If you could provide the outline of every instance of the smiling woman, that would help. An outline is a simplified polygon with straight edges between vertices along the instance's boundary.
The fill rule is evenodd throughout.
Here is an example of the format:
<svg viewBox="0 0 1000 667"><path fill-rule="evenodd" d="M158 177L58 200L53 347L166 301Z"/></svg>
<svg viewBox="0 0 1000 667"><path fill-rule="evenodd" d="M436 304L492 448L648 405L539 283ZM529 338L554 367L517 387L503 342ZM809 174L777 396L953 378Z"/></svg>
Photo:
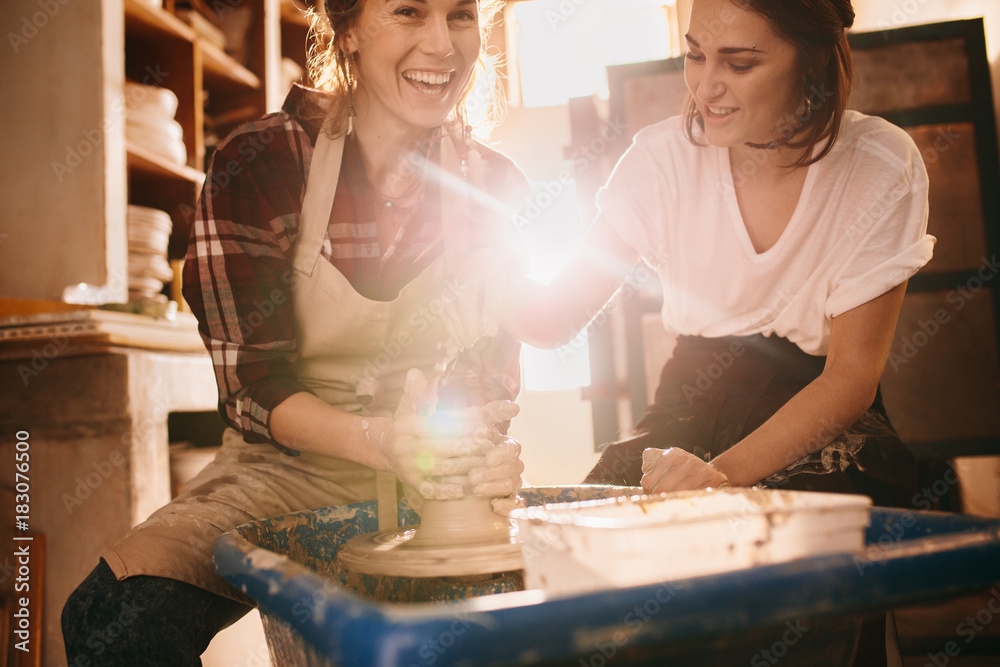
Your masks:
<svg viewBox="0 0 1000 667"><path fill-rule="evenodd" d="M62 616L69 662L109 665L194 665L214 634L250 609L247 598L214 573L211 550L218 535L248 521L310 508L382 498L394 508L398 482L429 501L477 494L488 508L511 504L520 486L520 445L504 435L519 385L518 342L496 328L499 303L488 267L509 266L513 206L527 195L526 179L509 159L473 140L465 118L469 108L489 109L492 98L481 46L495 7L487 0L328 0L314 14L313 79L322 89L292 88L282 110L236 129L216 150L200 200L184 270L184 292L215 365L221 414L229 425L218 456L173 499L101 556L102 561L69 599ZM91 656L93 633L113 621L125 604L144 610L114 644ZM454 429L444 434L434 428L428 414L446 415Z"/></svg>
<svg viewBox="0 0 1000 667"><path fill-rule="evenodd" d="M928 177L916 145L906 132L883 119L845 110L852 70L847 35L855 17L849 0L693 0L686 40L685 78L690 95L686 113L641 129L597 197L598 215L575 255L547 286L524 279L509 300L504 322L523 341L542 348L563 345L616 292L639 259L656 269L663 289L662 322L678 340L661 373L654 400L628 439L607 444L585 483L641 486L653 493L736 485L869 495L877 505L908 507L917 487L916 462L886 416L879 387L908 279L930 260L935 239L927 234ZM872 642L856 655L857 665L887 664L886 627L880 621L870 626Z"/></svg>
<svg viewBox="0 0 1000 667"><path fill-rule="evenodd" d="M467 89L481 47L477 4L475 0L460 0L456 2L411 2L407 0L392 0L385 3L365 2L357 24L344 36L343 47L348 53L349 67L356 68L355 106L357 124L378 127L380 132L396 133L437 127L459 101Z"/></svg>
<svg viewBox="0 0 1000 667"><path fill-rule="evenodd" d="M842 26L854 20L850 2L805 2L809 15L786 12L771 2L748 0L697 3L692 11L691 28L685 36L688 46L685 80L691 93L685 112L687 136L692 137L692 125L697 123L703 132L742 132L748 135L743 140L749 147L777 149L780 145L802 150L795 164L803 166L819 160L830 150L838 136L853 75L852 59ZM748 96L744 104L729 106L718 94L726 93L733 102L740 96ZM821 142L826 142L815 156L812 149Z"/></svg>
<svg viewBox="0 0 1000 667"><path fill-rule="evenodd" d="M521 340L539 347L557 347L607 301L640 258L659 273L664 294L661 320L680 339L663 370L655 399L630 439L608 445L586 482L635 485L654 492L704 488L721 484L864 493L883 505L906 505L916 482L916 463L887 420L878 389L907 280L929 260L935 239L926 234L928 182L920 154L907 133L884 120L845 110L852 73L846 33L854 18L850 0L692 0L685 77L690 95L686 113L640 130L598 197L599 215L568 265L546 287L525 279L509 300L505 323ZM706 385L700 378L726 358L725 368Z"/></svg>

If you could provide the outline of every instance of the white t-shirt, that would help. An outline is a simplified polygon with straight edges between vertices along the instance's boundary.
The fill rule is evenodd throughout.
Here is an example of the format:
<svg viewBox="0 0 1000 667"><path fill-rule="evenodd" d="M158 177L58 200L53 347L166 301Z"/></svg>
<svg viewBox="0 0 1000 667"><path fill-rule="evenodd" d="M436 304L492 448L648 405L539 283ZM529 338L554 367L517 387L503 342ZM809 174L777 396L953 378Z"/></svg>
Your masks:
<svg viewBox="0 0 1000 667"><path fill-rule="evenodd" d="M760 334L784 336L810 355L827 354L831 319L882 294L915 274L931 258L935 237L926 234L928 177L917 147L904 131L884 120L848 110L839 138L828 155L809 167L797 207L777 243L761 254L754 249L739 212L727 149L693 144L684 135L682 118L674 117L641 130L598 195L600 214L659 274L664 287L663 322L670 332L708 337Z"/></svg>

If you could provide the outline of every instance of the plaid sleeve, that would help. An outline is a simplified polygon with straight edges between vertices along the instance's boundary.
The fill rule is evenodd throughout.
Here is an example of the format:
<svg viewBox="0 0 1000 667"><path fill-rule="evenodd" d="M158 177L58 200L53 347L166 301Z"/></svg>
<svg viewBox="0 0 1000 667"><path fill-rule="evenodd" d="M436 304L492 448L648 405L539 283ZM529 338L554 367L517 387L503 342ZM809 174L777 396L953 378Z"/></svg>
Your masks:
<svg viewBox="0 0 1000 667"><path fill-rule="evenodd" d="M196 213L184 267L183 295L199 322L199 331L214 364L219 392L220 415L249 442L269 442L288 454L298 454L274 441L269 425L272 409L293 394L310 391L298 381L293 365L296 351L292 285L291 253L298 222L305 179L305 160L312 155L308 136L290 116L275 114L239 128L221 144L212 159Z"/></svg>

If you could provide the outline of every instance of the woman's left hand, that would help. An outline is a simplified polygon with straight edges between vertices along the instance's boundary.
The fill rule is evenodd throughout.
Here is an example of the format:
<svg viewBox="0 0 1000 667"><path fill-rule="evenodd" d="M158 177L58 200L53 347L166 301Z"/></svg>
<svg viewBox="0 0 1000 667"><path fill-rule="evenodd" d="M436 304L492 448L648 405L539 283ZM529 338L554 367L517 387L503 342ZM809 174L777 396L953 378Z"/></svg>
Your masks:
<svg viewBox="0 0 1000 667"><path fill-rule="evenodd" d="M498 500L515 501L520 488L523 465L520 459L520 444L500 432L499 426L517 415L519 408L514 402L502 400L493 401L483 406L428 412L420 406L427 387L421 371L412 368L407 376L404 392L395 414L377 440L387 468L425 499L448 500L468 494L493 499L493 506L498 509Z"/></svg>
<svg viewBox="0 0 1000 667"><path fill-rule="evenodd" d="M473 450L482 454L481 462L469 470L468 475L472 495L491 499L492 506L497 513L505 515L512 509L522 505L518 493L522 485L523 463L520 458L521 446L518 441L500 432L499 425L512 419L520 411L516 403L504 400L495 400L480 409L474 408L468 409L477 425L471 435L474 442Z"/></svg>
<svg viewBox="0 0 1000 667"><path fill-rule="evenodd" d="M642 452L642 473L641 485L647 493L655 493L675 491L695 490L728 486L728 477L709 463L680 448L657 449L649 448Z"/></svg>

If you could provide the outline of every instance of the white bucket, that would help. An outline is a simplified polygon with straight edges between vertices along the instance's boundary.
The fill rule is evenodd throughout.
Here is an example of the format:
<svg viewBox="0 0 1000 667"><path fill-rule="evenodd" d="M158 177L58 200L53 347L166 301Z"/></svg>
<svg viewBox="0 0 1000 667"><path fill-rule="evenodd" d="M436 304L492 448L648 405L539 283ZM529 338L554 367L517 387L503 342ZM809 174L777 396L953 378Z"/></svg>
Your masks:
<svg viewBox="0 0 1000 667"><path fill-rule="evenodd" d="M819 555L860 552L864 547L864 531L869 521L870 498L858 495L737 488L721 489L538 506L515 510L510 516L518 524L525 565L525 585L555 594L574 594L593 590L637 585L713 574Z"/></svg>

